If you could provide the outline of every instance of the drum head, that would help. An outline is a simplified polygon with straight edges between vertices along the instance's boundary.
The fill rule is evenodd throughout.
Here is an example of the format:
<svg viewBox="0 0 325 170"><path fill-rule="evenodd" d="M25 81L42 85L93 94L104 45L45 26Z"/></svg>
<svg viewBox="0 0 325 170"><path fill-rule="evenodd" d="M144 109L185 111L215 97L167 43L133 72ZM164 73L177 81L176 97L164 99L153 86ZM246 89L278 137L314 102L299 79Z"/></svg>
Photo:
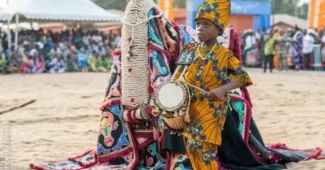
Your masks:
<svg viewBox="0 0 325 170"><path fill-rule="evenodd" d="M162 109L169 111L174 111L180 108L184 102L186 98L186 92L184 88L183 87L184 85L180 83L181 84L177 84L174 82L169 82L167 83L166 83L158 89L156 97L156 101L159 107Z"/></svg>

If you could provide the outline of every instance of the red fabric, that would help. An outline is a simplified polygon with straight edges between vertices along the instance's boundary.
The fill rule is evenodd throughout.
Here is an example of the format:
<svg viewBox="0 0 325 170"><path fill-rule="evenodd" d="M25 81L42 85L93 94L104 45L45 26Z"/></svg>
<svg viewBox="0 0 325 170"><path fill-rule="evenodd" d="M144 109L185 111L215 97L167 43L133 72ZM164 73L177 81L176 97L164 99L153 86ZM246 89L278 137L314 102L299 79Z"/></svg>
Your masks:
<svg viewBox="0 0 325 170"><path fill-rule="evenodd" d="M166 169L164 170L171 170L171 166L172 154L171 152L167 152L166 155Z"/></svg>
<svg viewBox="0 0 325 170"><path fill-rule="evenodd" d="M103 111L108 107L115 104L120 104L120 100L118 99L113 100L115 99L109 99L105 101L100 108L101 111Z"/></svg>
<svg viewBox="0 0 325 170"><path fill-rule="evenodd" d="M121 50L119 49L117 49L111 52L112 57L116 57L121 55Z"/></svg>
<svg viewBox="0 0 325 170"><path fill-rule="evenodd" d="M240 36L238 32L238 31L233 28L232 28L230 32L230 39L229 48L234 54L240 62L243 62L242 59L241 47ZM246 100L247 100L251 107L253 107L251 100L250 95L246 87L242 87L241 89L243 93Z"/></svg>

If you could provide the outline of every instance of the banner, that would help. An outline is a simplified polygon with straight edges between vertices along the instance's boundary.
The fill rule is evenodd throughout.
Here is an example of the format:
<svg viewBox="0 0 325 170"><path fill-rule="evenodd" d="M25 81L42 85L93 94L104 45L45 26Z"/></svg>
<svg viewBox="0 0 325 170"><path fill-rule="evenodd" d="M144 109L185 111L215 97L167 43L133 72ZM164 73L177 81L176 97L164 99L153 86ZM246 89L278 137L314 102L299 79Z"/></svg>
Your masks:
<svg viewBox="0 0 325 170"><path fill-rule="evenodd" d="M233 0L232 2L231 0L231 13L235 15L251 15L255 17L254 24L254 30L255 30L259 29L263 27L270 28L271 3L269 2L244 1L237 1ZM186 15L187 13L186 20L186 24L195 28L195 25L194 20L196 15L197 9L203 1L204 0L186 0Z"/></svg>
<svg viewBox="0 0 325 170"><path fill-rule="evenodd" d="M271 10L271 3L269 2L265 2L247 1L232 1L231 4L231 12L232 14L247 15L271 15L272 11Z"/></svg>
<svg viewBox="0 0 325 170"><path fill-rule="evenodd" d="M319 30L323 29L325 25L325 0L310 0L309 7L309 16L308 14L309 26L311 28L317 28Z"/></svg>
<svg viewBox="0 0 325 170"><path fill-rule="evenodd" d="M193 27L191 28L196 28L195 22L194 21L198 7L199 7L201 3L202 5L203 0L186 0L186 23L187 25Z"/></svg>
<svg viewBox="0 0 325 170"><path fill-rule="evenodd" d="M159 6L162 10L164 13L164 14L169 20L174 21L175 17L174 18L173 4L174 0L159 0Z"/></svg>

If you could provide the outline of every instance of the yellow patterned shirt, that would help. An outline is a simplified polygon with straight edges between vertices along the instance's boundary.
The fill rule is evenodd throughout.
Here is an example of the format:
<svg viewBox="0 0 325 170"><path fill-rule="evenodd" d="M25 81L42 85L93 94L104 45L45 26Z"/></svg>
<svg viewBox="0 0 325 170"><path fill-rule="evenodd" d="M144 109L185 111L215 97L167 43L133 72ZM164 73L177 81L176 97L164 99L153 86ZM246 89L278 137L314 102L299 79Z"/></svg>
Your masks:
<svg viewBox="0 0 325 170"><path fill-rule="evenodd" d="M193 63L189 67L184 77L186 82L201 88L207 91L210 91L214 89L219 88L233 81L238 82L243 82L247 86L252 84L252 81L240 62L233 54L230 50L221 46L216 46L213 50L200 48L197 49ZM213 101L208 99L205 94L193 88L190 88L192 98L190 108L190 113L191 121L183 134L187 138L202 142L213 143L211 144L221 145L221 133L229 108L230 97L226 96L223 101Z"/></svg>

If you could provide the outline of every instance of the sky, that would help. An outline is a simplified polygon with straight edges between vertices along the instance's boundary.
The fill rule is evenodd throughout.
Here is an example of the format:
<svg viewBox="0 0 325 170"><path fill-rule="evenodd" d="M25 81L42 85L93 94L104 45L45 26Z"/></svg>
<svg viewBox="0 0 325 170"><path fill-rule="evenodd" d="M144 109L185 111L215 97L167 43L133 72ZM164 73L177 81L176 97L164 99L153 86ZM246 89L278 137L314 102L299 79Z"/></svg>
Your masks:
<svg viewBox="0 0 325 170"><path fill-rule="evenodd" d="M5 6L7 1L5 0L0 0L0 7L1 7Z"/></svg>
<svg viewBox="0 0 325 170"><path fill-rule="evenodd" d="M308 0L300 0L299 6L300 5L304 3L308 3L310 1Z"/></svg>

